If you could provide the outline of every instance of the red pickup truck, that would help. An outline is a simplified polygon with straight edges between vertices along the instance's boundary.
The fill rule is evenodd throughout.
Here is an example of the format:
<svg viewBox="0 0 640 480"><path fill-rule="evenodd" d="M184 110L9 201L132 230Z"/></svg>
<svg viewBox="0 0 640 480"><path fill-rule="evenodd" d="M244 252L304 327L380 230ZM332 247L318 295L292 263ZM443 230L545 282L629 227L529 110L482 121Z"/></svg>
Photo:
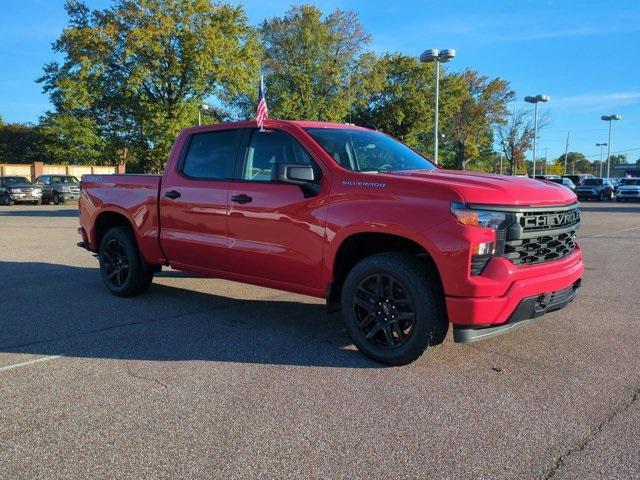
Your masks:
<svg viewBox="0 0 640 480"><path fill-rule="evenodd" d="M263 131L252 121L184 129L178 137L162 175L84 175L79 203L82 241L79 245L98 254L101 274L108 289L117 296L133 296L146 290L161 266L325 298L331 311L341 310L350 338L363 353L380 362L399 366L417 359L429 346L442 342L451 323L455 342L468 342L502 333L573 301L583 273L583 263L575 235L581 220L575 195L566 187L542 181L440 169L423 156L383 133L356 126L315 122L268 120Z"/></svg>

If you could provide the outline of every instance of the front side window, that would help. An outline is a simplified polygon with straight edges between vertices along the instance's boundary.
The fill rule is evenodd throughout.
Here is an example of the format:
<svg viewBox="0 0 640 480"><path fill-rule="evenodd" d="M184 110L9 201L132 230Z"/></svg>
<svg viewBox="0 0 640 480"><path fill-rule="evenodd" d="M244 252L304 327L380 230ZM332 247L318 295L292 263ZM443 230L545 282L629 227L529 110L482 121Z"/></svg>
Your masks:
<svg viewBox="0 0 640 480"><path fill-rule="evenodd" d="M231 179L233 175L234 164L241 135L241 130L222 130L195 134L191 137L182 167L182 172L189 177L200 179Z"/></svg>
<svg viewBox="0 0 640 480"><path fill-rule="evenodd" d="M241 176L242 180L259 181L277 181L281 165L288 164L298 164L311 165L312 161L310 156L298 142L288 134L281 131L273 130L257 131L253 132L251 141L247 150Z"/></svg>
<svg viewBox="0 0 640 480"><path fill-rule="evenodd" d="M426 158L400 142L379 132L364 130L329 128L310 128L306 130L317 143L341 166L352 171L363 172L415 170L432 170L438 168Z"/></svg>

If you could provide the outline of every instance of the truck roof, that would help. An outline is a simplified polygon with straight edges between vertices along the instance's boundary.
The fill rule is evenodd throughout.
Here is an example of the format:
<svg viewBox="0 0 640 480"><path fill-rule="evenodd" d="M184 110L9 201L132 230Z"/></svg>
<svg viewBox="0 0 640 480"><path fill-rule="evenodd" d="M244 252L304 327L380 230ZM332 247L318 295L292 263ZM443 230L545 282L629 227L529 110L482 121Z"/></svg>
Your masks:
<svg viewBox="0 0 640 480"><path fill-rule="evenodd" d="M348 124L303 120L289 120L267 119L264 123L265 128L270 128L286 126L296 126L303 129L308 128L332 128L347 129L370 130L370 129L352 124ZM184 129L185 132L196 132L202 130L209 130L213 127L217 129L248 128L257 128L257 123L254 119L236 122L227 122L191 127Z"/></svg>

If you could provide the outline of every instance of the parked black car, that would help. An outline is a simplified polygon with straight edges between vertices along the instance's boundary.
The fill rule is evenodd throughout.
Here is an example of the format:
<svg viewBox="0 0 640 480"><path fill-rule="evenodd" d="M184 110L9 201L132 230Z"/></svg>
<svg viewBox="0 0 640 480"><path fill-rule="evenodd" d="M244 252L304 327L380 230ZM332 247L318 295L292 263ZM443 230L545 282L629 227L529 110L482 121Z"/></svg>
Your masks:
<svg viewBox="0 0 640 480"><path fill-rule="evenodd" d="M568 178L563 178L557 177L559 178L549 178L547 179L548 181L562 185L572 190L573 191L575 191L576 187L576 185Z"/></svg>
<svg viewBox="0 0 640 480"><path fill-rule="evenodd" d="M52 201L57 205L72 200L78 201L80 195L79 182L77 178L73 176L59 175L42 175L35 181L42 186L42 201L45 205Z"/></svg>
<svg viewBox="0 0 640 480"><path fill-rule="evenodd" d="M590 174L566 174L561 176L563 177L561 178L567 178L571 180L576 186L576 187L582 184L584 180L588 179L589 178L597 178Z"/></svg>
<svg viewBox="0 0 640 480"><path fill-rule="evenodd" d="M27 178L18 176L0 176L0 204L7 206L20 202L26 202L34 204L40 204L42 196L42 191L40 187L31 183Z"/></svg>
<svg viewBox="0 0 640 480"><path fill-rule="evenodd" d="M579 199L594 199L600 201L613 199L614 195L614 187L608 179L602 178L587 178L582 183L582 184L576 187L575 193Z"/></svg>

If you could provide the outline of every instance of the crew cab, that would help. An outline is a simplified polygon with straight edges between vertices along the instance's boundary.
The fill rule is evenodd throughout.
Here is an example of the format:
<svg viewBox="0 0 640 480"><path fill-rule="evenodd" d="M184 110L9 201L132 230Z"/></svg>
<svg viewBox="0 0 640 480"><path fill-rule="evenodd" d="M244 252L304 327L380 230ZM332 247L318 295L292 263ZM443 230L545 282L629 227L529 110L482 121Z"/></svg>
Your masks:
<svg viewBox="0 0 640 480"><path fill-rule="evenodd" d="M382 363L397 365L412 362L431 346L442 342L452 324L454 341L467 342L496 335L571 303L582 280L583 262L575 236L581 220L575 195L566 187L536 180L440 169L429 160L384 133L356 126L316 122L267 120L264 131L253 121L188 128L179 134L162 175L83 175L79 202L81 246L97 254L104 284L116 296L131 296L145 291L162 266L324 298L330 311L341 311L350 338L363 353Z"/></svg>

